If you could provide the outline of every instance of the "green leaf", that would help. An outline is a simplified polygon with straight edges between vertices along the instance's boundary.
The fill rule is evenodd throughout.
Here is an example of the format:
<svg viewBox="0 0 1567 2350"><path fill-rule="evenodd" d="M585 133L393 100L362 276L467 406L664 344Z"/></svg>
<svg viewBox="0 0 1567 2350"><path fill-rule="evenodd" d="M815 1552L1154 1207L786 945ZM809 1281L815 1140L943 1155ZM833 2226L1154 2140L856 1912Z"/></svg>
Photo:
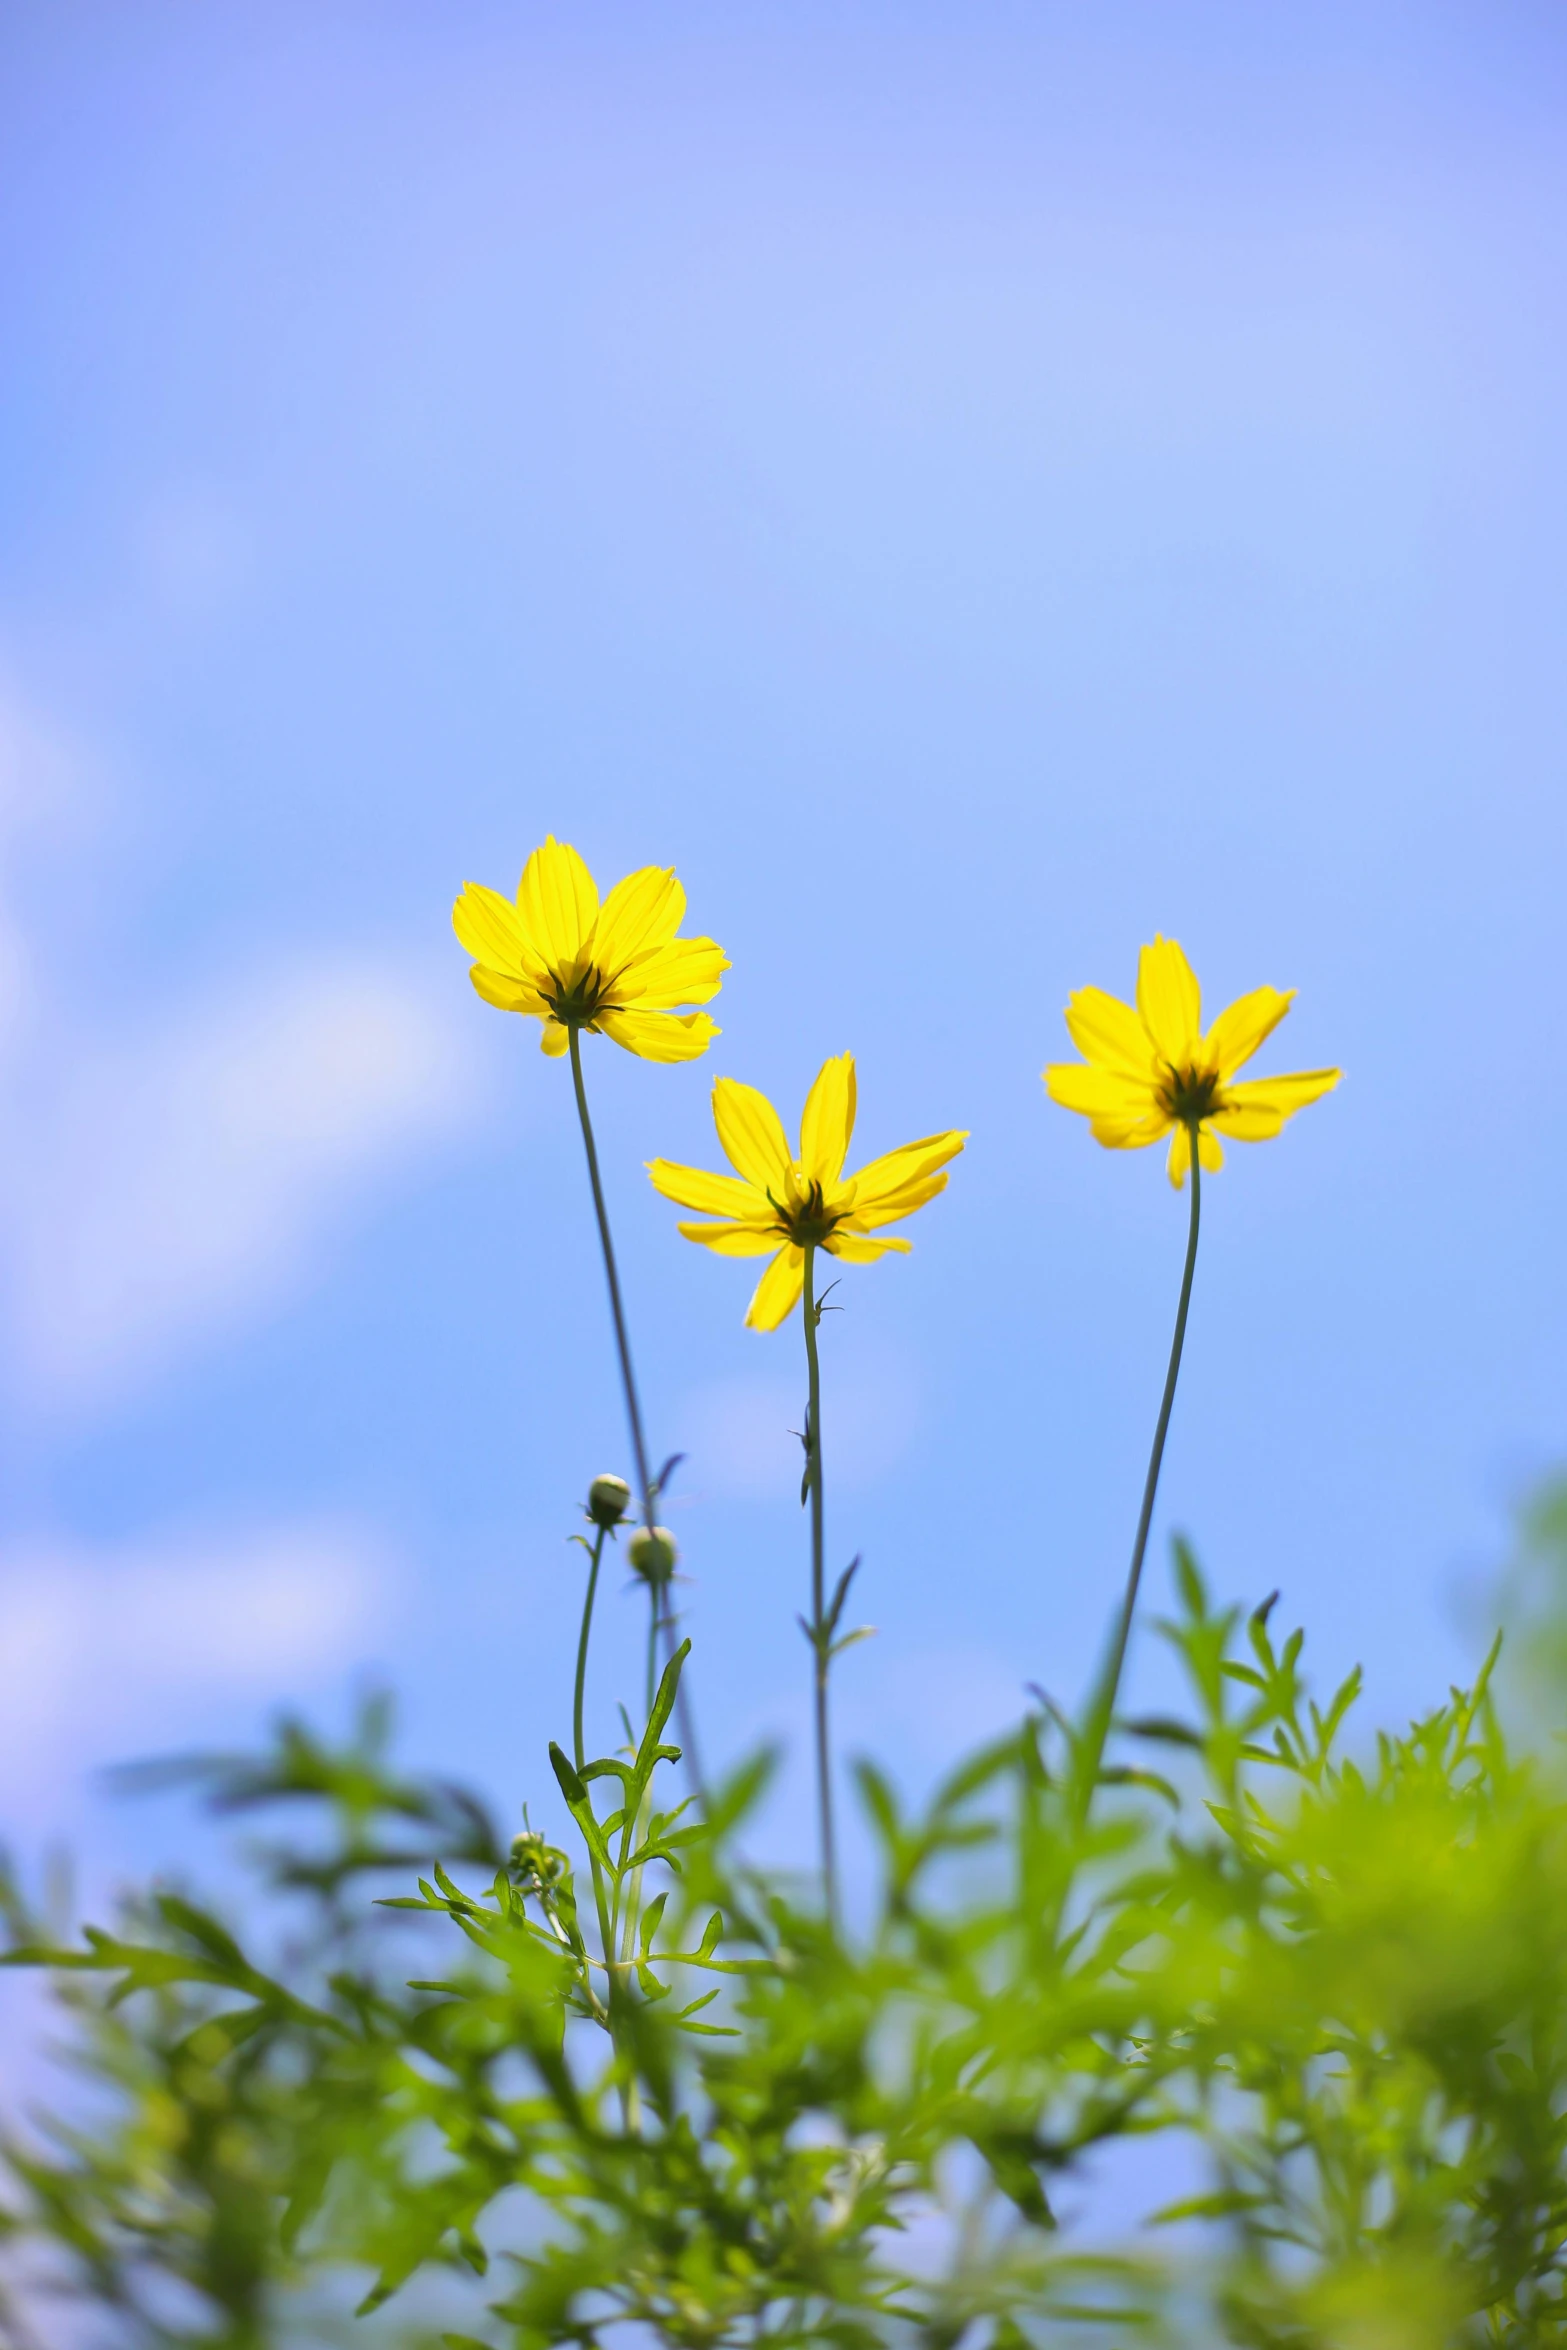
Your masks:
<svg viewBox="0 0 1567 2350"><path fill-rule="evenodd" d="M1207 1593L1193 1551L1183 1538L1177 1537L1173 1545L1177 1587L1188 1616L1198 1622L1204 1621L1208 1613Z"/></svg>
<svg viewBox="0 0 1567 2350"><path fill-rule="evenodd" d="M636 1757L635 1775L639 1785L645 1785L659 1757L654 1753L674 1707L683 1665L690 1651L691 1642L687 1639L681 1643L665 1667ZM675 1749L668 1759L678 1759L679 1750Z"/></svg>
<svg viewBox="0 0 1567 2350"><path fill-rule="evenodd" d="M1157 1794L1178 1810L1181 1800L1176 1790L1166 1779L1155 1773L1126 1766L1111 1765L1102 1767L1099 1774L1099 1784L1115 1786L1133 1786L1146 1789Z"/></svg>
<svg viewBox="0 0 1567 2350"><path fill-rule="evenodd" d="M1127 1719L1117 1725L1127 1734L1150 1740L1199 1749L1204 1745L1203 1736L1189 1725L1169 1716L1147 1716Z"/></svg>
<svg viewBox="0 0 1567 2350"><path fill-rule="evenodd" d="M162 1919L195 1941L218 1965L240 1978L247 1978L252 1970L234 1939L208 1915L176 1895L160 1893L155 1904Z"/></svg>
<svg viewBox="0 0 1567 2350"><path fill-rule="evenodd" d="M1269 2199L1266 2195L1229 2190L1189 2198L1164 2206L1150 2215L1148 2225L1167 2225L1194 2218L1214 2219L1241 2214L1265 2207Z"/></svg>
<svg viewBox="0 0 1567 2350"><path fill-rule="evenodd" d="M603 1870L613 1878L617 1872L595 1814L586 1788L570 1760L553 1740L548 1747L549 1758L569 1810L593 1856Z"/></svg>
<svg viewBox="0 0 1567 2350"><path fill-rule="evenodd" d="M873 1625L863 1625L855 1628L832 1643L828 1651L830 1658L835 1659L855 1645L876 1635L877 1628Z"/></svg>
<svg viewBox="0 0 1567 2350"><path fill-rule="evenodd" d="M902 1827L895 1795L890 1780L867 1758L860 1758L855 1765L855 1775L863 1800L886 1846L893 1850L901 1846Z"/></svg>
<svg viewBox="0 0 1567 2350"><path fill-rule="evenodd" d="M639 1945L644 1954L649 1952L661 1921L668 1898L667 1889L658 1894L647 1906L639 1925Z"/></svg>

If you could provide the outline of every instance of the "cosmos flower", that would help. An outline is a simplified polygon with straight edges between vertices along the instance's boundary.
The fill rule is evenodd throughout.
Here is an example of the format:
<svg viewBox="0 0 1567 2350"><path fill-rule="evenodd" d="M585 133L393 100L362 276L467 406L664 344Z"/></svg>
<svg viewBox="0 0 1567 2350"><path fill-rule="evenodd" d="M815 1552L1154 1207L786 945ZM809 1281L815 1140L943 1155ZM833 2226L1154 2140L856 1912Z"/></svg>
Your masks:
<svg viewBox="0 0 1567 2350"><path fill-rule="evenodd" d="M851 1177L842 1172L857 1113L854 1057L846 1053L826 1061L806 1097L798 1149L791 1146L777 1111L759 1090L723 1077L715 1082L712 1105L720 1143L736 1174L715 1174L656 1159L647 1168L656 1189L678 1204L724 1220L678 1225L681 1234L723 1256L772 1256L744 1317L752 1329L773 1330L790 1314L801 1294L806 1249L818 1246L845 1263L870 1263L890 1250L907 1253L911 1244L902 1237L877 1237L882 1228L909 1215L946 1187L945 1164L962 1149L968 1135L957 1130L931 1135L875 1160Z"/></svg>
<svg viewBox="0 0 1567 2350"><path fill-rule="evenodd" d="M1295 992L1262 987L1236 1000L1202 1032L1200 987L1178 942L1158 937L1140 953L1136 1009L1095 987L1078 990L1069 1000L1065 1020L1085 1062L1050 1065L1042 1074L1053 1100L1088 1117L1094 1137L1107 1148L1140 1149L1172 1133L1168 1164L1170 1179L1179 1189L1190 1166L1194 1138L1203 1170L1216 1171L1224 1162L1220 1135L1245 1143L1271 1139L1294 1113L1335 1087L1342 1072L1328 1069L1236 1082L1234 1077L1288 1012Z"/></svg>
<svg viewBox="0 0 1567 2350"><path fill-rule="evenodd" d="M474 960L470 976L479 995L499 1008L540 1018L543 1050L554 1057L567 1052L572 1029L605 1034L639 1057L668 1063L698 1058L719 1031L707 1013L676 1008L707 1003L717 992L729 961L713 940L676 936L685 910L685 893L672 871L648 866L625 877L601 903L593 879L575 849L550 837L529 858L514 901L482 885L466 883L452 910L457 938Z"/></svg>

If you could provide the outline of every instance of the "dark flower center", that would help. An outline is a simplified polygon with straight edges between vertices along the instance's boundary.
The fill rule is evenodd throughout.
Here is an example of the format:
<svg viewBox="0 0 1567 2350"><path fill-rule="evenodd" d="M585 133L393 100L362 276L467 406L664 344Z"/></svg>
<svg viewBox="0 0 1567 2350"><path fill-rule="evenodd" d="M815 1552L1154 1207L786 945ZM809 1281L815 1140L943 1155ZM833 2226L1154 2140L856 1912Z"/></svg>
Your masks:
<svg viewBox="0 0 1567 2350"><path fill-rule="evenodd" d="M1210 1116L1217 1106L1220 1087L1217 1073L1189 1067L1182 1069L1167 1066L1158 1091L1161 1105L1169 1115L1184 1124L1195 1124Z"/></svg>
<svg viewBox="0 0 1567 2350"><path fill-rule="evenodd" d="M557 979L553 988L542 990L556 1019L567 1025L590 1026L603 1006L610 990L597 968L591 965L565 985Z"/></svg>
<svg viewBox="0 0 1567 2350"><path fill-rule="evenodd" d="M841 1220L841 1215L825 1209L822 1185L812 1179L794 1204L781 1203L768 1194L795 1245L803 1246L822 1246Z"/></svg>

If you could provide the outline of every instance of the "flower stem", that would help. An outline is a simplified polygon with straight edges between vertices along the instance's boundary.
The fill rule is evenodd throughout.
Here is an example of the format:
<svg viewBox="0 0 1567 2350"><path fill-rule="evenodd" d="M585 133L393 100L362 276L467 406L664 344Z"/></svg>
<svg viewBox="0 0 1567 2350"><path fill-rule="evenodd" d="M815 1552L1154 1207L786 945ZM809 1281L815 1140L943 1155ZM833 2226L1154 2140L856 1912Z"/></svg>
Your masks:
<svg viewBox="0 0 1567 2350"><path fill-rule="evenodd" d="M574 1087L609 1294L614 1332L644 1523L650 1529L655 1525L655 1500L616 1261L582 1071L579 1027L574 1022L568 1025L569 1051ZM691 1785L701 1799L703 1786L685 1678L682 1674L677 1700L682 1745ZM666 1648L673 1653L674 1629L672 1611L660 1605L659 1586L652 1587L653 1635L656 1640L662 1614Z"/></svg>
<svg viewBox="0 0 1567 2350"><path fill-rule="evenodd" d="M577 1655L573 1714L574 1760L579 1774L585 1766L585 1753L583 1719L586 1669L590 1632L598 1577L607 1530L601 1523L597 1528L591 1555L590 1573L584 1600Z"/></svg>
<svg viewBox="0 0 1567 2350"><path fill-rule="evenodd" d="M633 1369L616 1262L582 1072L579 1027L573 1022L568 1029L572 1074L608 1288L618 1357L645 1525L654 1525L654 1503L640 1406Z"/></svg>
<svg viewBox="0 0 1567 2350"><path fill-rule="evenodd" d="M1076 1761L1076 1809L1080 1821L1086 1820L1097 1783L1126 1658L1140 1584L1166 1440L1181 1363L1198 1248L1201 1199L1198 1126L1189 1126L1191 1199L1188 1241L1166 1379L1150 1456L1128 1578L1115 1636L1079 1745Z"/></svg>
<svg viewBox="0 0 1567 2350"><path fill-rule="evenodd" d="M808 1397L806 1435L807 1481L811 1509L812 1613L809 1635L814 1653L815 1738L822 1874L829 1920L837 1926L838 1900L831 1777L828 1708L828 1680L831 1658L829 1637L825 1619L824 1556L824 1499L821 1430L820 1372L817 1336L819 1313L814 1294L815 1246L808 1243L804 1250L803 1309L808 1372Z"/></svg>
<svg viewBox="0 0 1567 2350"><path fill-rule="evenodd" d="M573 1722L574 1762L579 1773L585 1768L584 1707L586 1668L593 1610L607 1528L599 1523L590 1555L590 1568L579 1634L574 1691ZM615 1972L611 1963L614 1951L602 1875L598 1861L590 1849L589 1859L602 1948L606 1964L606 1979L601 2021L615 2038Z"/></svg>

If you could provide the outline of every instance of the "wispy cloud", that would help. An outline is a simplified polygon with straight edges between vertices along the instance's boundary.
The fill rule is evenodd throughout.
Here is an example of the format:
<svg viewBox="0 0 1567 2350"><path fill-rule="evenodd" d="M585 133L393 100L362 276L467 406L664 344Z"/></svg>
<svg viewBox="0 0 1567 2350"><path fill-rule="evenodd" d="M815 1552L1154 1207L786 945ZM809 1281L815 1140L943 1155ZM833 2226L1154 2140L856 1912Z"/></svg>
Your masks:
<svg viewBox="0 0 1567 2350"><path fill-rule="evenodd" d="M0 1774L9 1807L57 1809L85 1769L139 1752L167 1750L224 1728L237 1702L261 1703L328 1682L361 1653L372 1630L384 1627L397 1579L390 1562L370 1534L353 1524L311 1520L256 1528L190 1532L120 1546L41 1541L0 1553L0 1654L6 1658L6 1705L0 1713Z"/></svg>
<svg viewBox="0 0 1567 2350"><path fill-rule="evenodd" d="M476 1039L458 979L415 959L341 947L205 979L198 999L140 1016L116 1006L90 1031L61 1008L48 968L12 912L15 856L26 833L67 821L82 759L13 692L0 691L0 1291L11 1326L17 1392L45 1408L89 1409L193 1349L221 1339L299 1288L354 1202L384 1189L390 1175L465 1121L477 1104Z"/></svg>
<svg viewBox="0 0 1567 2350"><path fill-rule="evenodd" d="M461 1028L432 983L392 963L364 959L296 963L207 994L198 1010L127 1043L79 1045L57 1077L34 1090L27 1121L0 1161L11 1306L25 1372L49 1400L91 1400L268 1306L305 1277L350 1200L381 1183L387 1165L446 1132L471 1102L473 1067Z"/></svg>
<svg viewBox="0 0 1567 2350"><path fill-rule="evenodd" d="M87 763L80 747L23 695L5 669L0 666L0 1064L14 1055L39 1007L34 957L16 906L16 865L29 841L44 835L58 842L80 831L91 799L85 773Z"/></svg>

